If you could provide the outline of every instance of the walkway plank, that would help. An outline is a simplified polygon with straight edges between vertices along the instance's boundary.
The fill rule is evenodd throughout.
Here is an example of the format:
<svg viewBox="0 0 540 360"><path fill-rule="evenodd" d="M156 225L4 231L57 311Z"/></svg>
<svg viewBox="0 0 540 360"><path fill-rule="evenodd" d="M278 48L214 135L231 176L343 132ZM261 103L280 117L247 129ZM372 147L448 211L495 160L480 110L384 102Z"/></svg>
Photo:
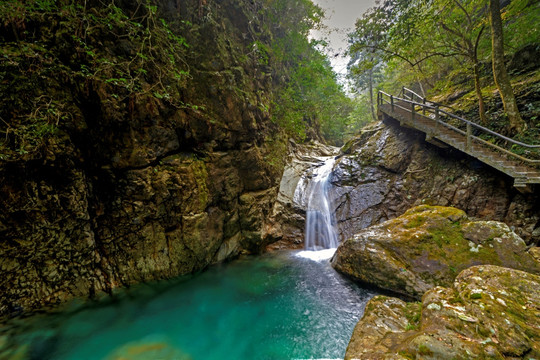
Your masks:
<svg viewBox="0 0 540 360"><path fill-rule="evenodd" d="M540 160L515 154L499 145L492 144L472 134L474 132L487 132L492 137L511 146L519 146L530 152L540 149L540 145L532 145L521 143L503 136L450 113L440 109L440 105L429 101L408 89L402 88L402 97L390 95L380 91L378 95L378 107L379 115L390 117L400 122L400 125L416 129L425 133L427 142L435 140L459 150L500 171L508 175L514 179L514 185L519 191L530 192L532 184L540 184Z"/></svg>

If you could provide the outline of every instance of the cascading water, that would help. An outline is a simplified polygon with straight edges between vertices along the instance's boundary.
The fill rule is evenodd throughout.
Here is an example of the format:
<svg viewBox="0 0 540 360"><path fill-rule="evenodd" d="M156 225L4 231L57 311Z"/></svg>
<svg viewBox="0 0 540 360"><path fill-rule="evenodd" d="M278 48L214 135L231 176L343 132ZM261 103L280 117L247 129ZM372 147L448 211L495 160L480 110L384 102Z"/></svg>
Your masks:
<svg viewBox="0 0 540 360"><path fill-rule="evenodd" d="M336 223L334 214L331 208L331 202L329 196L330 182L332 171L335 161L334 157L325 158L324 164L314 169L313 174L310 180L305 179L307 185L302 192L304 197L307 198L306 211L305 240L305 249L310 251L328 249L335 249L338 245L338 240L335 227Z"/></svg>

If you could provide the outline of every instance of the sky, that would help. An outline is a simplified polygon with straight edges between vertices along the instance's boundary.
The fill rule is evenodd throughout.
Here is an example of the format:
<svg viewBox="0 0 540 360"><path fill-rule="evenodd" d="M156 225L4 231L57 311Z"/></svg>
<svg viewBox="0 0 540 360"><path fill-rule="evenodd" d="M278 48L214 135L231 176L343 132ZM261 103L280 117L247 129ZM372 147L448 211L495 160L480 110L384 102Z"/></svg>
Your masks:
<svg viewBox="0 0 540 360"><path fill-rule="evenodd" d="M313 31L311 36L318 39L325 39L329 42L329 46L331 50L330 57L333 68L340 76L345 76L348 58L342 58L347 46L347 34L353 30L356 20L369 8L375 6L375 0L313 0L313 2L321 7L325 12L326 18L322 21L326 28L321 31Z"/></svg>

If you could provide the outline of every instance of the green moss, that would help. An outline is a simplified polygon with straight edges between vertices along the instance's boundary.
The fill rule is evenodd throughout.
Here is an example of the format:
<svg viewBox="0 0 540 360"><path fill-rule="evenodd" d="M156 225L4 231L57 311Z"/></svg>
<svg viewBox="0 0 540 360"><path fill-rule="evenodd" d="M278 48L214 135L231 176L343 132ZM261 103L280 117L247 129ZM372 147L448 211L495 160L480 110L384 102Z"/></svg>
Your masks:
<svg viewBox="0 0 540 360"><path fill-rule="evenodd" d="M264 159L270 167L273 176L280 177L286 162L287 156L287 150L288 152L286 141L285 142L286 137L281 134L276 134L273 138L268 138L266 143L265 154L263 155Z"/></svg>
<svg viewBox="0 0 540 360"><path fill-rule="evenodd" d="M197 185L197 191L199 198L199 204L200 210L204 210L206 208L209 196L209 191L207 185L208 175L205 162L201 160L195 160L190 164L190 168L192 172Z"/></svg>
<svg viewBox="0 0 540 360"><path fill-rule="evenodd" d="M402 350L398 352L399 355L407 359L414 360L416 358L414 354L407 350Z"/></svg>
<svg viewBox="0 0 540 360"><path fill-rule="evenodd" d="M409 229L412 228L416 228L422 226L425 222L426 218L424 216L418 215L415 214L414 216L410 216L410 219L407 219L404 225L404 227Z"/></svg>
<svg viewBox="0 0 540 360"><path fill-rule="evenodd" d="M422 355L429 356L433 355L433 353L428 346L422 344L418 346L418 354Z"/></svg>
<svg viewBox="0 0 540 360"><path fill-rule="evenodd" d="M406 330L418 330L420 323L421 318L422 302L408 302L404 310L404 314L408 321L406 328Z"/></svg>

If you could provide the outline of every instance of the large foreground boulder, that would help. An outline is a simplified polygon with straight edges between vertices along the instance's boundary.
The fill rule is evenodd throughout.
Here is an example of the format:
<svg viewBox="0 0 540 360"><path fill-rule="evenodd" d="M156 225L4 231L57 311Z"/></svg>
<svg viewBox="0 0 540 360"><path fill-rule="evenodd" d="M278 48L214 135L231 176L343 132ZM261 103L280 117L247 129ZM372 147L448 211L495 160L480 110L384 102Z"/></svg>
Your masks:
<svg viewBox="0 0 540 360"><path fill-rule="evenodd" d="M495 266L485 265L472 267L460 273L452 288L437 287L427 292L420 303L407 303L399 299L380 296L373 298L367 305L364 315L355 328L344 359L539 359L540 352L540 276L516 270Z"/></svg>
<svg viewBox="0 0 540 360"><path fill-rule="evenodd" d="M474 265L491 264L540 274L540 263L531 255L534 251L529 252L525 242L503 223L492 221L473 221L461 210L450 207L420 205L409 210L399 217L361 231L341 244L332 260L335 269L361 282L419 299L427 291L436 286L450 286L459 272Z"/></svg>

